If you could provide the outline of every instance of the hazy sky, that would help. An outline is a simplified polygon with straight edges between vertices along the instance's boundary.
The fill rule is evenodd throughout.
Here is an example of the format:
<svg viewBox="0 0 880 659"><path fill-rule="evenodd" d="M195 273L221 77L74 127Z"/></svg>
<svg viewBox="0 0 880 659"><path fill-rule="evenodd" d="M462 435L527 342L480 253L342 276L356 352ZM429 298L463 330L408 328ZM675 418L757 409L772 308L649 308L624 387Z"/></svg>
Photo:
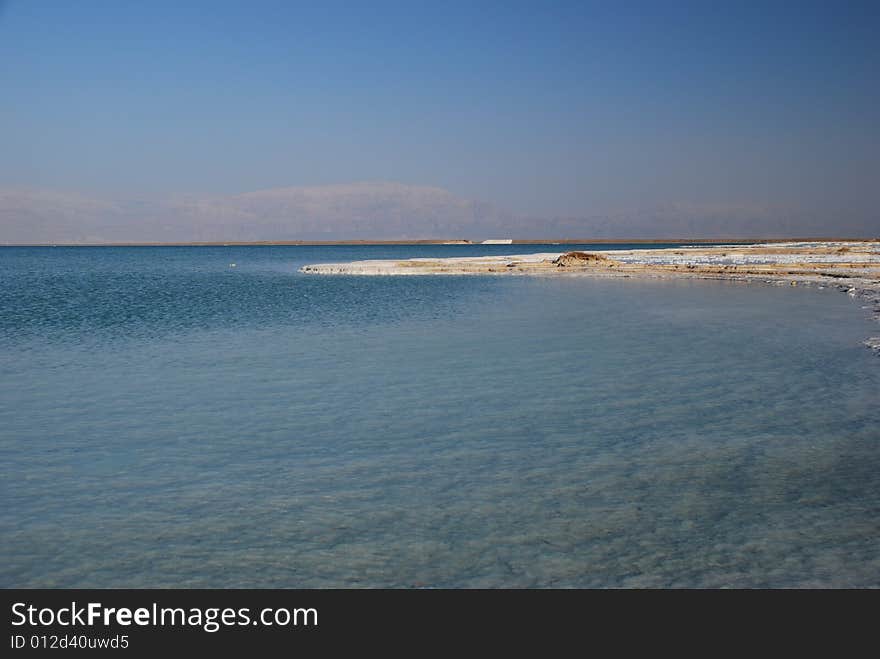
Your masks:
<svg viewBox="0 0 880 659"><path fill-rule="evenodd" d="M795 205L876 213L880 171L880 3L660 2L418 2L164 1L11 0L0 11L0 184L77 189L105 194L232 193L271 187L380 179L434 185L526 214L575 214L669 202Z"/></svg>

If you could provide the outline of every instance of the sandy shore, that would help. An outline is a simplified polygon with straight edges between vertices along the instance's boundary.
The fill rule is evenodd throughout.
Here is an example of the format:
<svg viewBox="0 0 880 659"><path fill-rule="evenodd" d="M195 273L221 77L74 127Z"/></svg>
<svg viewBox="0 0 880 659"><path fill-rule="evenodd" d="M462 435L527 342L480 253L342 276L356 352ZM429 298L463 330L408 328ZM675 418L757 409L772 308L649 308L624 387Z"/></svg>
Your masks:
<svg viewBox="0 0 880 659"><path fill-rule="evenodd" d="M693 278L732 280L790 286L801 285L834 288L862 301L862 306L880 323L880 241L846 242L824 242L757 243L752 245L698 246L658 249L608 250L449 258L421 258L405 260L378 260L308 265L300 269L303 273L330 275L508 275L591 277ZM864 342L880 355L880 335Z"/></svg>

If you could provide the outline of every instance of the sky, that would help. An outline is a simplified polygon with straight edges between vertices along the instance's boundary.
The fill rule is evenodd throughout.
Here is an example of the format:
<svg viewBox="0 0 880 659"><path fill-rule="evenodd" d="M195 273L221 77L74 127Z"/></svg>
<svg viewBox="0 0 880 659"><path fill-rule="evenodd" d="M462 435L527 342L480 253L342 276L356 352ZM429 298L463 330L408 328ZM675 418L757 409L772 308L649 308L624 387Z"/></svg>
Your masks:
<svg viewBox="0 0 880 659"><path fill-rule="evenodd" d="M283 186L310 186L362 181L391 181L436 186L522 214L572 216L673 203L786 206L862 214L868 223L876 217L880 171L880 3L876 2L418 2L173 1L0 0L0 186L28 186L133 196L237 193Z"/></svg>

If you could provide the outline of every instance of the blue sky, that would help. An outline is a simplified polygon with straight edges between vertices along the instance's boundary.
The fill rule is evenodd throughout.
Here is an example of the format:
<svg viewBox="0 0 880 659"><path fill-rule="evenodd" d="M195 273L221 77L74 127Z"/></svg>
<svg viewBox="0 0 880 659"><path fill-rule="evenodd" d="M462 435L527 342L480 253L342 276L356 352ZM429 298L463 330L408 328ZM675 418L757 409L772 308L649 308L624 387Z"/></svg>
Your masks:
<svg viewBox="0 0 880 659"><path fill-rule="evenodd" d="M435 185L521 213L578 215L618 208L669 203L778 204L874 213L880 179L880 45L880 3L464 2L175 2L10 0L0 10L0 184L61 188L122 195L223 194L280 186L383 180Z"/></svg>

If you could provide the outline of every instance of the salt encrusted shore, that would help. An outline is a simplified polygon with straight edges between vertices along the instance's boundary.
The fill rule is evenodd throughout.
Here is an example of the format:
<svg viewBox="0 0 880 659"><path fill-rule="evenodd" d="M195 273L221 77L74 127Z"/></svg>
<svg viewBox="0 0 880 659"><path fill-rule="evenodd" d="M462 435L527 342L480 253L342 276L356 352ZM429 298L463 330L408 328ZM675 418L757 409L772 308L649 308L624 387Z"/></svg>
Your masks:
<svg viewBox="0 0 880 659"><path fill-rule="evenodd" d="M880 241L829 241L686 247L655 249L614 250L447 258L419 258L404 260L378 260L309 265L300 268L302 273L330 275L517 275L613 277L688 278L732 280L780 285L804 285L837 289L863 301L863 306L880 323ZM865 344L880 355L880 335L867 339Z"/></svg>

